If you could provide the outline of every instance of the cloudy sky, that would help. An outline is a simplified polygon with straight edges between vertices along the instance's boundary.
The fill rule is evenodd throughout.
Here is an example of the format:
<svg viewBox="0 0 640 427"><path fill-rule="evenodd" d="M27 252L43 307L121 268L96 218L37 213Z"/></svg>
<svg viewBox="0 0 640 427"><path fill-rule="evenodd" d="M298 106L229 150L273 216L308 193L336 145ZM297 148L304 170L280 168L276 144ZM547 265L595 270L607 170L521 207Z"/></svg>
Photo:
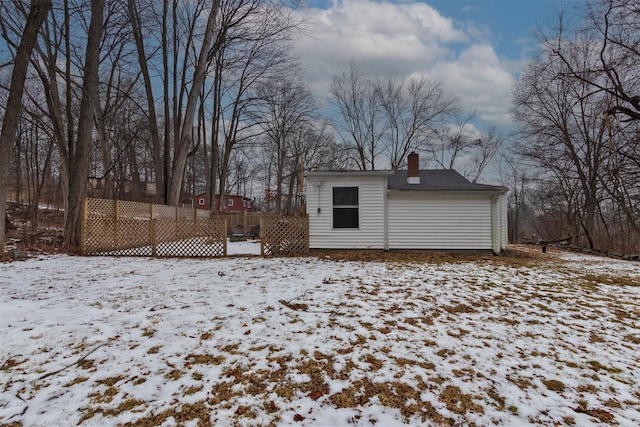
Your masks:
<svg viewBox="0 0 640 427"><path fill-rule="evenodd" d="M351 62L364 72L374 75L403 77L424 74L443 82L450 93L458 96L466 112L475 112L482 122L502 127L511 125L509 113L511 88L537 43L533 33L537 26L551 25L563 3L561 0L353 0L307 0L307 8L298 11L309 18L309 32L311 36L300 41L298 47L307 76L313 90L322 100L332 76L346 70ZM573 11L581 4L582 0L565 0L564 9Z"/></svg>

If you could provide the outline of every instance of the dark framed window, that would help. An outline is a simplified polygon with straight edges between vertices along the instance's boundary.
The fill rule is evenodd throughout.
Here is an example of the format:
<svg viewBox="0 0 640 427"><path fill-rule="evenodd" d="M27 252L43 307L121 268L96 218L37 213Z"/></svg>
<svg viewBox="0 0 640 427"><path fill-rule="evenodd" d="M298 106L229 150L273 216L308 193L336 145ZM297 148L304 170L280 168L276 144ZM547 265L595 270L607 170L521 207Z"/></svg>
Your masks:
<svg viewBox="0 0 640 427"><path fill-rule="evenodd" d="M333 187L333 228L359 228L359 206L358 187Z"/></svg>

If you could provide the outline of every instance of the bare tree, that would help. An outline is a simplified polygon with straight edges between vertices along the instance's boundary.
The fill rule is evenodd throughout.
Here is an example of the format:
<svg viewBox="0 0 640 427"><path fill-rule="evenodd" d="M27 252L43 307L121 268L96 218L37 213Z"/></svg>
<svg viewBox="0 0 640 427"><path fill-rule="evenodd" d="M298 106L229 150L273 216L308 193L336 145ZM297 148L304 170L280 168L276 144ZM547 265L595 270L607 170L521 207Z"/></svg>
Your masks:
<svg viewBox="0 0 640 427"><path fill-rule="evenodd" d="M598 211L600 187L598 177L606 161L605 128L601 119L601 112L608 99L592 96L588 83L560 78L566 68L564 62L542 57L531 63L521 78L514 93L514 114L521 126L522 142L519 147L520 154L533 161L551 173L570 207L573 231L573 236L584 236L590 248L594 248L597 243L594 239L596 215ZM591 57L590 45L586 43L574 52L573 67L587 63Z"/></svg>
<svg viewBox="0 0 640 427"><path fill-rule="evenodd" d="M577 80L589 86L592 91L605 93L611 97L612 102L602 113L609 115L623 115L629 120L640 120L640 84L637 77L640 55L640 10L635 0L592 0L587 5L584 24L574 32L567 32L562 13L556 31L549 34L541 34L541 38L546 48L552 56L562 62L565 66L561 76ZM595 50L593 60L585 67L578 67L570 56L576 39L589 40Z"/></svg>
<svg viewBox="0 0 640 427"><path fill-rule="evenodd" d="M4 113L0 135L0 243L4 252L7 183L10 155L17 132L22 103L22 97L29 64L32 52L37 41L38 33L52 6L51 0L32 0L20 41L15 54L14 63L8 97ZM7 34L2 27L3 36ZM4 36L5 40L9 37Z"/></svg>
<svg viewBox="0 0 640 427"><path fill-rule="evenodd" d="M95 101L99 94L99 80L98 73L100 58L100 49L104 27L103 15L104 11L104 0L93 0L91 4L91 16L89 24L82 83L82 92L78 120L77 136L74 147L70 152L69 187L67 209L65 217L64 238L65 245L77 248L81 247L82 209L87 187L87 179L89 168L90 150L94 125Z"/></svg>
<svg viewBox="0 0 640 427"><path fill-rule="evenodd" d="M427 160L437 168L448 169L452 169L459 163L458 159L469 152L477 144L478 138L478 134L472 131L471 121L475 115L465 115L456 117L457 123L453 123L445 124L424 148L427 155Z"/></svg>
<svg viewBox="0 0 640 427"><path fill-rule="evenodd" d="M226 2L222 4L220 22L217 35L219 47L211 65L213 76L211 94L212 106L211 129L211 157L208 180L208 191L210 203L214 202L217 190L223 199L227 191L227 185L233 152L237 147L255 140L256 124L251 118L257 115L252 111L260 101L255 96L256 86L272 79L276 79L285 74L293 61L289 53L291 32L298 30L299 22L293 19L287 11L263 0L244 0L239 2ZM218 208L225 209L227 204L221 203Z"/></svg>
<svg viewBox="0 0 640 427"><path fill-rule="evenodd" d="M503 139L496 126L490 126L487 131L478 139L474 142L474 149L472 152L469 170L465 171L465 176L473 182L476 183L480 178L482 174L487 167L493 160L503 145Z"/></svg>
<svg viewBox="0 0 640 427"><path fill-rule="evenodd" d="M558 25L547 32L539 31L543 49L520 80L516 94L516 116L523 122L527 144L521 144L522 154L533 160L546 175L545 186L554 183L554 204L566 214L566 225L577 235L583 235L587 246L632 251L640 249L640 190L638 132L640 120L640 83L638 79L640 52L640 10L633 0L593 0L586 4L583 21L569 29L564 11L559 13ZM547 197L552 190L540 193Z"/></svg>
<svg viewBox="0 0 640 427"><path fill-rule="evenodd" d="M39 207L45 188L51 181L51 173L53 166L53 160L55 152L55 145L46 129L41 117L33 106L34 99L28 99L23 104L24 111L19 124L20 128L14 151L14 174L16 185L16 204L26 200L29 206L30 229L34 231L37 229L39 220ZM21 191L26 192L26 199L21 195Z"/></svg>
<svg viewBox="0 0 640 427"><path fill-rule="evenodd" d="M446 95L440 83L423 76L400 80L395 78L371 78L364 75L352 65L348 71L334 77L330 87L330 92L339 113L333 124L343 140L353 152L355 162L360 170L374 170L380 157L385 157L393 171L404 165L409 152L428 148L429 141L443 125L448 116L456 112L458 108L456 99Z"/></svg>
<svg viewBox="0 0 640 427"><path fill-rule="evenodd" d="M375 84L375 91L384 112L382 119L387 123L385 132L382 138L386 153L391 165L391 169L396 170L405 164L406 156L412 151L416 151L434 136L438 129L442 128L443 121L457 110L457 102L454 98L446 96L441 84L425 77L416 77L401 81L391 78L383 80L378 79Z"/></svg>
<svg viewBox="0 0 640 427"><path fill-rule="evenodd" d="M515 153L500 153L498 169L501 182L510 189L507 194L508 212L508 234L510 243L520 243L525 238L531 239L535 238L535 233L532 227L534 223L533 216L529 203L529 193L532 188L533 178L530 171L531 167L525 163Z"/></svg>
<svg viewBox="0 0 640 427"><path fill-rule="evenodd" d="M296 141L304 135L304 129L308 127L318 107L309 90L300 80L297 72L287 76L282 76L280 80L270 80L258 86L255 96L262 101L261 108L254 114L264 131L266 140L273 157L272 164L275 170L275 193L276 211L280 212L285 210L282 205L285 180L300 170L299 159L293 161L299 163L292 168L287 168L288 162L296 158L293 148Z"/></svg>
<svg viewBox="0 0 640 427"><path fill-rule="evenodd" d="M174 122L179 126L174 127L174 155L167 200L169 205L179 205L184 175L188 157L192 149L193 137L193 126L199 95L205 80L208 65L213 56L214 44L214 33L220 5L220 0L214 0L209 12L205 29L199 52L196 59L196 65L193 71L192 82L187 95L183 118Z"/></svg>
<svg viewBox="0 0 640 427"><path fill-rule="evenodd" d="M362 170L375 170L378 157L384 150L381 140L389 125L384 118L384 110L373 82L366 78L355 66L351 65L348 71L334 77L329 89L339 113L338 120L333 123L343 140L354 152L354 160L358 168Z"/></svg>
<svg viewBox="0 0 640 427"><path fill-rule="evenodd" d="M127 0L127 7L128 17L132 30L132 35L134 39L140 71L143 80L146 99L147 112L149 131L151 143L151 150L154 168L154 174L156 185L157 198L158 202L162 203L166 202L166 188L165 177L167 172L165 170L162 152L164 145L163 141L161 141L157 114L156 111L156 100L153 89L153 85L143 35L143 26L140 12L135 0ZM165 35L165 30L163 25L163 35ZM167 0L162 4L167 5ZM167 89L164 93L168 96Z"/></svg>
<svg viewBox="0 0 640 427"><path fill-rule="evenodd" d="M493 161L503 144L503 138L495 126L490 126L484 133L472 126L471 121L475 118L473 114L456 117L457 124L450 123L442 125L435 137L430 139L427 143L422 145L428 163L438 168L449 169L458 169L467 178L473 182L477 182L485 170Z"/></svg>

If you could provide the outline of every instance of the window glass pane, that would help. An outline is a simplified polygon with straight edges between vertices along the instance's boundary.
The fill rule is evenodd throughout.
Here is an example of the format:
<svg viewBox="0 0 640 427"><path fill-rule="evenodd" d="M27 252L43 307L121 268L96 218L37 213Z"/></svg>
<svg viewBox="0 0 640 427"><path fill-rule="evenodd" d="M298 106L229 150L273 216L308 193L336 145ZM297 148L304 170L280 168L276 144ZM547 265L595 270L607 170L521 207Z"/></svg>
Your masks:
<svg viewBox="0 0 640 427"><path fill-rule="evenodd" d="M333 187L333 206L358 206L358 187Z"/></svg>
<svg viewBox="0 0 640 427"><path fill-rule="evenodd" d="M333 228L359 228L359 219L358 208L333 208Z"/></svg>

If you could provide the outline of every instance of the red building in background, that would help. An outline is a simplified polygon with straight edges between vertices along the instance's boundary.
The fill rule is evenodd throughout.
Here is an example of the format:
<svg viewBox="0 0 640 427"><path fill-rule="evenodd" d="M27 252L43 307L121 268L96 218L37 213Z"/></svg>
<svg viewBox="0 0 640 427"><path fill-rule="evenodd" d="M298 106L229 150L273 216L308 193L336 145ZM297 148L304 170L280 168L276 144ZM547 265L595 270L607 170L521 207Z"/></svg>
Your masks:
<svg viewBox="0 0 640 427"><path fill-rule="evenodd" d="M215 203L213 207L214 210L221 210L241 212L245 211L249 212L252 211L252 199L243 196L235 195L224 196L223 200L226 200L226 207L220 208L220 195L215 195ZM194 197L194 207L201 209L208 209L208 197L205 192Z"/></svg>

